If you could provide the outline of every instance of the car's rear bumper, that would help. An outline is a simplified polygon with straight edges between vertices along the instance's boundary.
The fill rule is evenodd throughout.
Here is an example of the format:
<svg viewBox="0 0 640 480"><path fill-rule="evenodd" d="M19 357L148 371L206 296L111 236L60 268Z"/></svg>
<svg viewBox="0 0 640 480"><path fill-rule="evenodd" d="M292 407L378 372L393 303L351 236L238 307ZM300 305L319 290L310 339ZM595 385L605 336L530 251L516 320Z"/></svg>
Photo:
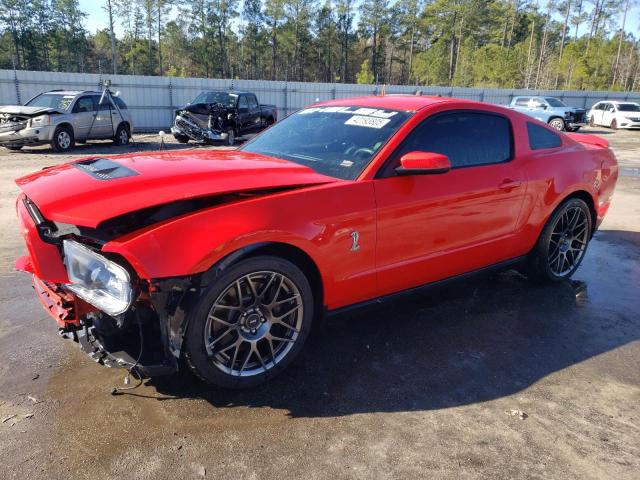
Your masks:
<svg viewBox="0 0 640 480"><path fill-rule="evenodd" d="M33 128L27 127L19 130L0 132L0 145L5 146L16 146L39 145L48 143L52 140L54 128L53 126L46 126L42 127Z"/></svg>

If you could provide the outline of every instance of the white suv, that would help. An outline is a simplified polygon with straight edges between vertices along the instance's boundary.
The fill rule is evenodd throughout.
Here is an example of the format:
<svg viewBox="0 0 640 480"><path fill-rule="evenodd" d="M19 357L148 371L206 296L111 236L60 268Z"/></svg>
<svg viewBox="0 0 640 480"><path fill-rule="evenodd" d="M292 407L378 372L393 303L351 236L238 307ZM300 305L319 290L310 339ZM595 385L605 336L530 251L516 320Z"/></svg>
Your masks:
<svg viewBox="0 0 640 480"><path fill-rule="evenodd" d="M50 91L38 95L27 102L25 106L10 106L0 107L0 145L12 150L18 150L27 145L51 144L53 150L59 152L71 149L77 140L82 142L92 139L112 139L116 144L123 145L128 144L133 126L130 113L125 103L118 97L92 91Z"/></svg>
<svg viewBox="0 0 640 480"><path fill-rule="evenodd" d="M602 101L595 104L590 110L587 115L590 127L596 125L609 127L615 130L620 128L631 129L640 128L640 106L638 103L618 101Z"/></svg>

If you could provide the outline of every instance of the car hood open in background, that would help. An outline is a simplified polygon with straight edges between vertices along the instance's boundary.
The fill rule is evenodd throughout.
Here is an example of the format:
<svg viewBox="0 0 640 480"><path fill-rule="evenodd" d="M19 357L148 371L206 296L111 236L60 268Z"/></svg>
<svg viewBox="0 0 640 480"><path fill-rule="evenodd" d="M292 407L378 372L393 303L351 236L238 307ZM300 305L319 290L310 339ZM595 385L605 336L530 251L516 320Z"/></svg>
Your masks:
<svg viewBox="0 0 640 480"><path fill-rule="evenodd" d="M245 192L293 186L306 186L339 181L334 178L322 175L307 167L288 161L240 151L193 151L171 152L166 151L104 158L90 158L48 168L36 173L17 179L16 183L35 204L46 219L58 222L94 228L104 221L127 213L176 201L239 192Z"/></svg>

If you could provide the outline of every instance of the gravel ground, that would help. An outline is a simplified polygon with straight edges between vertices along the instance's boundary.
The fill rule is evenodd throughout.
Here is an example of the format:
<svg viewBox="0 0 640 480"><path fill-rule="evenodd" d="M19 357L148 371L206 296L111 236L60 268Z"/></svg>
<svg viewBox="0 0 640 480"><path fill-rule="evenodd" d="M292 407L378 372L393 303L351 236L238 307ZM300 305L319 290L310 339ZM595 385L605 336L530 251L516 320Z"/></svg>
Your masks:
<svg viewBox="0 0 640 480"><path fill-rule="evenodd" d="M119 153L123 150L102 142L81 147L69 155L55 155L44 147L16 153L0 151L0 225L0 352L0 455L3 460L2 478L54 479L297 478L492 478L637 479L640 466L640 182L632 173L640 166L640 133L590 129L607 137L630 177L621 178L611 211L593 242L583 264L572 281L549 287L533 286L513 271L468 281L410 301L355 313L332 320L323 334L313 339L297 363L272 383L244 393L207 389L189 378L172 377L149 381L128 395L110 396L111 387L122 384L123 372L97 366L79 352L75 344L58 338L55 327L34 297L28 277L12 270L12 261L23 251L13 204L18 191L12 179L31 171L80 156ZM158 149L157 136L137 136L129 151ZM186 148L169 141L166 148Z"/></svg>

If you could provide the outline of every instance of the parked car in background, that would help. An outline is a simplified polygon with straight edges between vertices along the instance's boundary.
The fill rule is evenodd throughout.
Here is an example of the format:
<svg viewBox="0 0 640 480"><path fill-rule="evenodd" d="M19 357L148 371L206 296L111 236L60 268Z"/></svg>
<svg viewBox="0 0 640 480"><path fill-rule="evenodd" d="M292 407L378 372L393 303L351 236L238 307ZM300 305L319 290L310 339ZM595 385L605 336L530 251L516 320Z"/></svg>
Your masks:
<svg viewBox="0 0 640 480"><path fill-rule="evenodd" d="M190 140L202 142L223 141L227 145L234 145L236 138L246 133L259 131L275 123L277 119L277 109L275 105L259 104L256 95L248 92L226 91L209 91L200 93L193 102L176 112L174 124L171 130L176 140L182 143L186 143Z"/></svg>
<svg viewBox="0 0 640 480"><path fill-rule="evenodd" d="M15 266L32 274L36 293L63 333L74 337L96 361L133 370L140 376L172 373L185 364L206 382L232 388L253 386L272 378L296 358L319 315L357 304L369 303L475 272L518 265L534 280L550 282L566 281L579 267L593 234L608 211L617 178L617 161L606 140L593 135L562 134L511 109L464 100L422 96L350 98L326 102L298 111L235 151L206 150L122 155L115 158L89 158L48 168L19 179L18 213L28 252Z"/></svg>
<svg viewBox="0 0 640 480"><path fill-rule="evenodd" d="M573 132L578 131L581 127L586 125L586 110L568 106L558 98L541 96L515 96L508 107L533 117L547 124L556 130Z"/></svg>
<svg viewBox="0 0 640 480"><path fill-rule="evenodd" d="M133 126L131 116L125 102L117 96L94 91L50 91L35 96L23 106L8 106L0 107L0 145L12 150L18 150L25 146L35 146L49 143L54 151L60 152L70 150L77 141L83 142L94 139L112 139L116 144L123 145L129 142Z"/></svg>
<svg viewBox="0 0 640 480"><path fill-rule="evenodd" d="M604 126L615 130L619 128L630 129L640 129L640 104L631 102L615 101L601 101L592 106L588 113L588 121L591 126Z"/></svg>

